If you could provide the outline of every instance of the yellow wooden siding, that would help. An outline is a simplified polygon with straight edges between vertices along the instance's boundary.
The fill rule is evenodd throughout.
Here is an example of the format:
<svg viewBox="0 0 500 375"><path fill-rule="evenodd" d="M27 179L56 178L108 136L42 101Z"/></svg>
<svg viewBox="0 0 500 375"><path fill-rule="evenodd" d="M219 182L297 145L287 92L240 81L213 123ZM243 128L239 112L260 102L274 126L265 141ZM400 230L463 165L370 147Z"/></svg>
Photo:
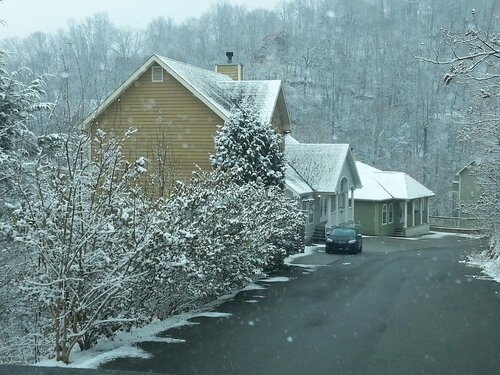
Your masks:
<svg viewBox="0 0 500 375"><path fill-rule="evenodd" d="M149 161L147 166L149 174L158 172L158 165L154 153L163 137L169 144L169 158L175 161L168 168L167 173L171 172L171 166L175 171L175 179L188 181L196 164L204 170L211 170L209 155L213 154L214 148L213 138L217 130L217 125L223 124L223 120L212 111L174 78L164 71L164 82L152 82L150 68L142 76L119 96L120 97L98 116L92 125L92 134L95 134L96 126L106 131L114 131L119 138L129 127L139 129L125 144L123 150L124 157L131 162L142 156L146 157Z"/></svg>

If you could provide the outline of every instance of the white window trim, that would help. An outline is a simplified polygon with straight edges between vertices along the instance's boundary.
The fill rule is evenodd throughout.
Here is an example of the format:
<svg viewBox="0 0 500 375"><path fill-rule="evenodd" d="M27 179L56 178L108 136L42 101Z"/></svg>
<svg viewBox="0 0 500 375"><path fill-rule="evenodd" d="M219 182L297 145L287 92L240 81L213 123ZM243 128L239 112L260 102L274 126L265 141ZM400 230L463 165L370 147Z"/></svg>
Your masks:
<svg viewBox="0 0 500 375"><path fill-rule="evenodd" d="M161 66L157 65L153 65L151 68L151 76L152 82L158 83L164 81L164 76L163 69ZM158 68L161 73L161 79L155 79L155 69L156 71L156 76L158 72Z"/></svg>
<svg viewBox="0 0 500 375"><path fill-rule="evenodd" d="M387 204L383 204L382 209L382 225L387 225L388 223L388 219ZM385 213L385 222L384 219L384 211Z"/></svg>
<svg viewBox="0 0 500 375"><path fill-rule="evenodd" d="M391 202L388 206L387 216L388 220L388 223L391 224L393 223L394 216L393 205Z"/></svg>

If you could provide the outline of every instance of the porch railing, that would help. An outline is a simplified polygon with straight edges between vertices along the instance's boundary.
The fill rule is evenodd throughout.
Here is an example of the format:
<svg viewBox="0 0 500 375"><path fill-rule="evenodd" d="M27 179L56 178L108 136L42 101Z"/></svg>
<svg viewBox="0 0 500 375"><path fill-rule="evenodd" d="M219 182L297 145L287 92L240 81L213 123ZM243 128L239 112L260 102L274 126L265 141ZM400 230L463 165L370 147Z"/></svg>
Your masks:
<svg viewBox="0 0 500 375"><path fill-rule="evenodd" d="M353 212L353 208L351 207L352 208L340 209L338 210L330 213L330 219L328 224L332 226L340 225L341 224L355 220L354 219Z"/></svg>
<svg viewBox="0 0 500 375"><path fill-rule="evenodd" d="M468 232L481 232L481 224L479 220L475 218L454 217L442 216L430 216L430 226L431 230L444 230Z"/></svg>

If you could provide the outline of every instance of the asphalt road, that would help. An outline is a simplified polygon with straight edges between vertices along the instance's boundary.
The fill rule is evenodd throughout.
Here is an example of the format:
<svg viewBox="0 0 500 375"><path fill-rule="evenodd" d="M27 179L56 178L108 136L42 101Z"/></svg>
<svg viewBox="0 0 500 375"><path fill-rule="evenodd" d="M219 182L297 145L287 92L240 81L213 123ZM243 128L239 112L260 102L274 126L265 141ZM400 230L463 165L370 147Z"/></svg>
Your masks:
<svg viewBox="0 0 500 375"><path fill-rule="evenodd" d="M220 306L217 311L234 314L224 318L194 318L197 324L169 330L166 335L187 340L182 344L140 343L143 349L154 354L151 359L118 359L105 365L104 368L178 374L399 374L486 374L500 374L500 284L473 278L480 271L466 266L463 261L468 253L481 246L480 241L455 237L413 240L385 238L365 238L363 254L347 256L325 254L319 250L299 262L320 265L313 273L302 267L290 267L272 276L289 276L292 281L281 283L259 283L267 289L241 292L233 299Z"/></svg>

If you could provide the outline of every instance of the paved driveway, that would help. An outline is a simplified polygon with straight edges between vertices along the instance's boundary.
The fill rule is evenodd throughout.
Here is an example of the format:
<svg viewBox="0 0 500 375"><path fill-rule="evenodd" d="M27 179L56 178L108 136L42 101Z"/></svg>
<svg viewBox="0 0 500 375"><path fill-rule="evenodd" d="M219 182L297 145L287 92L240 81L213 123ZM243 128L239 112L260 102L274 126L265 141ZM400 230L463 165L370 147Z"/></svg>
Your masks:
<svg viewBox="0 0 500 375"><path fill-rule="evenodd" d="M481 245L480 241L457 237L431 238L417 240L382 238L365 238L363 254L348 256L325 254L320 246L297 262L300 266L287 268L272 276L289 277L289 282L260 282L266 289L243 291L216 309L221 312L232 313L229 317L191 319L196 324L169 330L164 334L185 340L181 345L151 342L140 343L140 347L154 355L149 359L122 359L106 364L105 368L185 374L465 374L497 374L500 368L500 284L474 279L478 271L465 265L463 261L468 253ZM307 265L319 265L313 272Z"/></svg>

